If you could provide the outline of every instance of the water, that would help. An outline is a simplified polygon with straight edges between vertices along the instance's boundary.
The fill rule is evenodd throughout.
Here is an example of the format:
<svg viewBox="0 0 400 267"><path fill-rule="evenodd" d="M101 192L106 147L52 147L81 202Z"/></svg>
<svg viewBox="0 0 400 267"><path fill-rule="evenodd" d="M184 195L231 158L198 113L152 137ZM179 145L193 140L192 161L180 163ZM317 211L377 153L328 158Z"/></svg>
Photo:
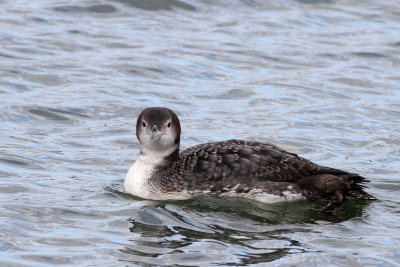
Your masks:
<svg viewBox="0 0 400 267"><path fill-rule="evenodd" d="M17 0L0 2L0 235L0 266L152 266L156 265L197 266L227 265L278 266L400 266L400 261L400 162L400 71L399 1L306 0L268 1L155 0L75 1L31 1ZM348 202L334 219L318 213L323 203L300 202L269 205L234 199L201 198L179 202L146 201L121 193L124 175L139 153L134 131L137 114L148 106L166 106L175 110L181 119L183 129L182 146L187 147L203 142L237 137L272 142L321 164L360 173L372 180L369 191L380 200L372 203Z"/></svg>

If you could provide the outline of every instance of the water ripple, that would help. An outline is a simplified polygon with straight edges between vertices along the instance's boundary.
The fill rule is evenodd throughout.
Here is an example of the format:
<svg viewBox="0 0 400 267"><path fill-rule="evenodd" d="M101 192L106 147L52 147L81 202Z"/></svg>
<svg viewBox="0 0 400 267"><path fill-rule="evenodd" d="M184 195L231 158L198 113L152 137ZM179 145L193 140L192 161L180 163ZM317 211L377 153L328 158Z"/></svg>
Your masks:
<svg viewBox="0 0 400 267"><path fill-rule="evenodd" d="M399 38L398 34L399 6L396 1L369 1L291 0L287 1L127 0L71 2L46 0L34 2L18 1L2 2L0 45L0 125L0 266L52 266L57 264L87 266L154 265L208 266L221 265L247 266L326 265L360 266L369 265L396 266L399 262L399 210L400 111ZM359 173L371 180L368 190L380 200L368 204L356 201L347 202L335 218L319 213L324 203L299 202L267 205L245 200L202 197L186 201L164 202L142 200L121 192L126 171L139 154L139 144L135 136L135 122L140 111L147 106L167 106L176 111L182 122L182 148L209 141L236 138L271 142L321 164Z"/></svg>

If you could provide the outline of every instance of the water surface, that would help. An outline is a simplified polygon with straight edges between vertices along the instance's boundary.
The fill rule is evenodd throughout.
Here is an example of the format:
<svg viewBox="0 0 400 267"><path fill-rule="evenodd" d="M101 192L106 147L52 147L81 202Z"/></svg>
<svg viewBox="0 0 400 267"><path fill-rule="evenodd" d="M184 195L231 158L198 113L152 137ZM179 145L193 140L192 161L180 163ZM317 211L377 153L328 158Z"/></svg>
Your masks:
<svg viewBox="0 0 400 267"><path fill-rule="evenodd" d="M98 1L0 1L0 266L7 266L214 266L299 266L400 266L400 181L400 89L400 17L398 1L309 0L267 1L118 0ZM359 173L371 179L370 190L380 200L369 204L353 201L346 204L335 218L319 214L322 203L299 202L270 205L235 199L198 198L180 202L147 201L121 193L124 175L137 156L139 147L134 132L136 118L140 111L148 106L165 106L175 110L180 117L183 129L182 146L187 147L203 142L236 138L272 142L321 164Z"/></svg>

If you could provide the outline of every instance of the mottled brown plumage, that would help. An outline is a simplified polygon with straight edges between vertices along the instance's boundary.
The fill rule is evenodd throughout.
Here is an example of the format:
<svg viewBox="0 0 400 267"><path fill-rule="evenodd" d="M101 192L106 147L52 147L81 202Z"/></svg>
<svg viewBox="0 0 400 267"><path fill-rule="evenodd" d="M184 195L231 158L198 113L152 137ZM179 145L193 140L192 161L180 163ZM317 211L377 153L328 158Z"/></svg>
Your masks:
<svg viewBox="0 0 400 267"><path fill-rule="evenodd" d="M180 153L179 158L165 164L154 176L154 180L163 185L164 190L171 191L179 191L185 189L192 191L210 191L215 194L221 194L239 184L235 191L239 193L246 193L255 188L271 194L282 195L282 191L288 190L294 193L299 193L311 200L324 200L342 202L345 198L374 199L374 197L364 191L362 184L369 181L358 175L335 169L318 165L293 153L288 152L273 145L257 142L237 140L227 140L229 141L207 143L195 146Z"/></svg>
<svg viewBox="0 0 400 267"><path fill-rule="evenodd" d="M201 144L179 152L180 123L177 117L170 109L152 108L144 111L138 119L137 134L144 139L142 131L145 130L142 120L161 129L172 122L172 130L171 143L169 152L154 166L154 170L147 181L147 187L149 191L167 194L173 192L186 192L192 195L203 193L218 195L230 194L247 197L253 195L265 193L285 198L289 196L300 196L312 200L325 200L330 202L325 211L328 212L340 205L345 199L353 198L371 200L376 198L364 191L364 183L369 181L359 175L336 169L318 165L293 153L288 152L276 146L270 144L250 141L234 140ZM156 143L144 141L139 138L143 147L150 147Z"/></svg>

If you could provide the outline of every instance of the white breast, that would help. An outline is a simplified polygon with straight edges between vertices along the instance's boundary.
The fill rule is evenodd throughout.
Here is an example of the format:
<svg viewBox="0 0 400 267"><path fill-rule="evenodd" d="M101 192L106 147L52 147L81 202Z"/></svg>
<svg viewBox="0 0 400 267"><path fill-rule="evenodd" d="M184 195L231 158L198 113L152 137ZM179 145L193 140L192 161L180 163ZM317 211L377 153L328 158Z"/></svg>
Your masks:
<svg viewBox="0 0 400 267"><path fill-rule="evenodd" d="M186 190L177 192L161 192L163 188L157 188L157 184L152 183L150 187L149 181L156 169L158 164L159 164L164 160L165 154L170 155L167 153L163 154L159 153L148 153L146 154L141 154L136 161L129 170L124 181L124 192L146 199L163 200L173 199L177 200L188 199L193 195L189 193Z"/></svg>
<svg viewBox="0 0 400 267"><path fill-rule="evenodd" d="M154 171L154 164L144 161L139 157L138 159L132 166L129 170L124 181L124 192L140 197L144 198L148 198L150 193L148 186L148 181Z"/></svg>

